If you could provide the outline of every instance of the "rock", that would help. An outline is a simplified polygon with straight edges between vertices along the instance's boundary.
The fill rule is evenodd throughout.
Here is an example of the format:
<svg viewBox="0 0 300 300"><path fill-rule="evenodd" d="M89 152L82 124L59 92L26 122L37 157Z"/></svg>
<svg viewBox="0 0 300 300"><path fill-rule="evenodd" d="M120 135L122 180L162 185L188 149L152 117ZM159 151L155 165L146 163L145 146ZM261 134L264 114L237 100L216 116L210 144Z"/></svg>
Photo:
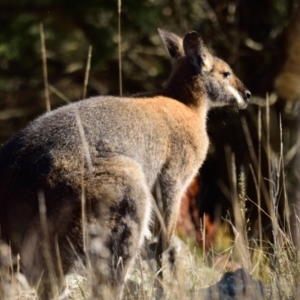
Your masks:
<svg viewBox="0 0 300 300"><path fill-rule="evenodd" d="M227 300L260 300L264 299L264 289L262 283L259 281L254 280L247 270L242 267L234 272L226 272L220 281L214 285L210 286L205 293L205 300L220 300L218 299Z"/></svg>

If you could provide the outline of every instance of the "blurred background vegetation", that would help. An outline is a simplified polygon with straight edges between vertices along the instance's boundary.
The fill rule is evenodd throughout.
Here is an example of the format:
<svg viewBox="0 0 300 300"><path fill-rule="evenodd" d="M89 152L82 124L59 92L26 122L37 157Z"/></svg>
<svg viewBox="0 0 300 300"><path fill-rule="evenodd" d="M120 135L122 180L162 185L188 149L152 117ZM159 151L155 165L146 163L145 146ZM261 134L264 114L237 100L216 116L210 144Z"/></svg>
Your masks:
<svg viewBox="0 0 300 300"><path fill-rule="evenodd" d="M267 197L255 185L257 178L251 174L251 167L254 163L245 136L245 130L241 123L241 118L246 120L256 156L261 152L261 176L270 190L269 177L281 172L280 166L280 117L283 125L283 145L284 165L288 179L286 188L291 206L297 204L299 185L297 143L299 131L298 102L300 95L300 17L298 0L127 0L122 3L121 21L122 35L122 62L123 94L159 90L167 78L171 68L171 63L157 33L157 28L163 28L181 35L192 29L200 33L211 51L229 63L235 72L252 92L253 98L258 105L250 105L247 110L239 113L217 110L211 112L208 119L208 128L212 143L209 156L201 172L201 194L199 200L199 209L216 219L232 210L232 202L221 187L229 185L227 151L234 154L237 174L245 174L245 189L250 200L246 212L252 221L249 231L256 237L258 209L250 203L256 203L261 196L261 207L267 211L273 194ZM44 88L39 23L44 25L47 54L48 78L50 86L51 108L65 105L64 97L73 102L82 98L88 47L92 46L91 68L87 96L119 94L118 59L118 1L90 0L0 0L0 142L4 142L31 120L45 111ZM281 179L278 187L280 191L276 195L276 207L280 207L283 196ZM267 124L266 109L266 98L270 94L271 105L269 112L270 125ZM261 113L262 129L261 147L259 149L258 118ZM269 217L263 216L263 231L267 233L271 221ZM268 135L270 131L271 153L267 152L264 142ZM287 216L282 216L282 227ZM58 91L65 96L61 97L54 91Z"/></svg>

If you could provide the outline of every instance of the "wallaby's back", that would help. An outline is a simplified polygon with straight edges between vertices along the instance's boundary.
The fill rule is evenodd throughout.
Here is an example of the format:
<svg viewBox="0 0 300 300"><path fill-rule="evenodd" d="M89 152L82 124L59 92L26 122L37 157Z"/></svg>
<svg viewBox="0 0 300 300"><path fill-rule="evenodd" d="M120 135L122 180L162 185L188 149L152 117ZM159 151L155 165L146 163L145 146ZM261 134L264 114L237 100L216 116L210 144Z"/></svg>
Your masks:
<svg viewBox="0 0 300 300"><path fill-rule="evenodd" d="M118 97L97 97L80 101L45 114L34 121L0 148L0 214L1 238L11 245L14 254L20 253L22 270L33 285L39 283L39 295L44 299L51 299L64 288L64 275L68 272L76 258L89 259L93 270L92 283L92 296L96 299L115 299L121 295L123 283L144 241L149 235L153 218L162 220L164 229L160 237L160 252L164 250L162 240L163 234L169 244L175 226L182 195L204 160L208 147L208 139L206 131L206 117L208 109L212 106L232 105L244 107L250 94L232 72L226 63L210 55L198 34L194 32L187 33L183 40L171 33L159 31L170 54L176 61L168 83L162 92L150 96ZM153 213L160 209L160 216Z"/></svg>
<svg viewBox="0 0 300 300"><path fill-rule="evenodd" d="M203 160L208 143L205 127L205 121L197 117L198 113L175 100L160 96L155 97L138 99L134 98L102 97L87 99L55 110L40 117L19 133L0 149L0 174L6 174L9 170L20 173L21 179L26 183L23 187L34 188L43 188L43 182L40 187L38 182L48 173L59 171L67 174L66 170L81 172L82 155L85 161L91 156L93 166L100 159L116 156L123 156L130 157L141 165L147 177L147 184L152 187L157 176L164 164L170 159L175 158L179 161L181 156L189 155L188 151L191 146L196 147L199 143L203 145L198 157ZM80 125L84 131L84 140L80 134ZM84 146L85 141L88 146L88 153L85 153ZM4 176L0 182L6 181ZM76 175L71 173L66 175L70 176ZM76 122L79 117L80 123Z"/></svg>

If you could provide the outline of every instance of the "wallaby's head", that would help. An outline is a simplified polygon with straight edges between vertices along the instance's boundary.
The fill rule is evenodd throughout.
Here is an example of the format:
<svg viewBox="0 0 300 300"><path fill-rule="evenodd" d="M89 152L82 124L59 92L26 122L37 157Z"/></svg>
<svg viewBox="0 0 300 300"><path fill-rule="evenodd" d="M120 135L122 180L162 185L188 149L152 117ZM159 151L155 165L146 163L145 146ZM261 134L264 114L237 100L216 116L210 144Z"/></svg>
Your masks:
<svg viewBox="0 0 300 300"><path fill-rule="evenodd" d="M243 84L235 75L228 64L222 60L210 54L203 41L196 31L192 31L187 33L182 39L175 34L159 29L159 33L171 57L175 59L175 63L174 68L167 85L163 91L166 95L192 106L197 106L207 98L209 107L213 107L229 105L241 108L245 108L251 95L250 91Z"/></svg>

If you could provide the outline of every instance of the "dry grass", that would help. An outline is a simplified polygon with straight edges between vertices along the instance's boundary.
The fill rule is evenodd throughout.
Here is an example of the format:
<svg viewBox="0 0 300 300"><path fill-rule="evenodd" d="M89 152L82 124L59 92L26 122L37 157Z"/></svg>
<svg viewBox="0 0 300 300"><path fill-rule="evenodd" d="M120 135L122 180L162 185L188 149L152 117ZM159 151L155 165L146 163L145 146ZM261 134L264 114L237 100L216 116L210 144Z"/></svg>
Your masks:
<svg viewBox="0 0 300 300"><path fill-rule="evenodd" d="M177 251L176 272L170 267L168 261L168 254L163 255L164 265L163 269L164 275L164 287L166 295L164 299L191 299L198 295L202 295L202 290L218 281L223 272L216 267L208 267L207 263L203 261L201 257L194 254L189 247L178 238L175 238L175 242ZM154 299L155 295L155 279L157 275L156 264L154 260L144 260L139 257L125 286L124 291L126 299ZM67 276L69 295L69 299L79 300L88 299L90 287L87 279L88 275L85 270L79 267L74 267L74 272ZM30 288L26 282L24 277L15 274L8 288L11 291L15 292L6 299L21 299L32 300L36 298L35 290Z"/></svg>
<svg viewBox="0 0 300 300"><path fill-rule="evenodd" d="M291 241L291 237L279 227L279 218L278 211L273 207L277 219L272 221L272 226L278 226L273 230L275 243L259 240L253 240L249 241L247 233L248 222L245 217L245 201L249 200L245 192L245 182L243 174L236 176L233 156L229 155L229 167L232 166L230 175L233 179L231 187L234 201L232 205L236 205L233 218L226 219L223 226L219 228L213 249L204 255L192 243L184 242L175 236L174 243L177 250L175 271L170 267L167 254L165 254L163 267L164 279L165 299L204 299L205 289L219 281L224 272L242 267L246 267L254 278L261 280L265 287L265 299L299 299L298 293L300 273L298 251ZM125 287L125 299L140 299L146 300L155 299L155 280L157 273L154 260L144 260L139 256ZM37 299L34 290L29 287L24 278L20 274L8 275L11 271L8 257L7 268L1 273L1 277L5 279L8 285L7 299ZM75 267L74 272L67 277L69 289L69 298L75 300L88 299L89 293L88 272L79 267ZM229 232L234 232L233 240ZM6 252L6 256L10 257L10 253Z"/></svg>
<svg viewBox="0 0 300 300"><path fill-rule="evenodd" d="M246 267L254 277L261 280L265 287L265 298L277 300L292 299L300 299L299 288L300 274L298 249L294 245L291 238L291 225L288 221L285 231L280 225L278 203L279 193L286 195L284 167L284 156L282 148L278 156L271 152L269 131L270 127L269 112L268 104L266 110L266 137L262 133L262 114L259 110L258 121L259 150L255 151L247 123L243 118L242 124L249 148L252 161L252 175L256 184L257 198L260 200L256 204L259 211L258 218L259 238L249 240L248 229L249 223L246 216L245 203L252 200L246 197L245 174L236 174L235 159L230 147L226 149L227 168L231 186L222 188L232 202L234 215L230 218L225 219L224 225L219 228L213 249L204 255L199 249L175 238L177 252L175 272L169 265L167 255L164 256L164 279L165 299L202 299L206 288L216 283L227 270L234 270L240 267ZM157 276L154 260L144 260L139 256L125 287L125 298L130 299L154 299L155 293L155 287L154 283ZM0 274L3 283L0 287L0 294L6 295L2 299L36 299L35 291L29 287L24 277L20 274L11 272L12 258L8 250L0 247L0 254L8 259ZM73 273L67 276L69 291L69 299L80 300L89 298L89 284L87 271L75 266ZM47 95L49 88L62 98L68 102L67 98L47 82L46 53L43 29L41 25L42 49L47 109L50 109L50 101ZM267 215L270 219L273 235L273 243L263 240L263 230L261 222L262 215ZM266 180L262 178L261 169L261 151L262 147L267 152L269 171L269 178ZM86 93L91 57L91 49L90 47L84 85L84 96ZM261 206L261 195L268 204L268 211L262 211ZM288 201L285 196L284 215L289 216ZM120 94L122 94L121 75L121 63L120 66ZM121 57L121 45L119 45L119 56ZM80 118L78 122L80 129ZM234 232L232 236L229 232Z"/></svg>

